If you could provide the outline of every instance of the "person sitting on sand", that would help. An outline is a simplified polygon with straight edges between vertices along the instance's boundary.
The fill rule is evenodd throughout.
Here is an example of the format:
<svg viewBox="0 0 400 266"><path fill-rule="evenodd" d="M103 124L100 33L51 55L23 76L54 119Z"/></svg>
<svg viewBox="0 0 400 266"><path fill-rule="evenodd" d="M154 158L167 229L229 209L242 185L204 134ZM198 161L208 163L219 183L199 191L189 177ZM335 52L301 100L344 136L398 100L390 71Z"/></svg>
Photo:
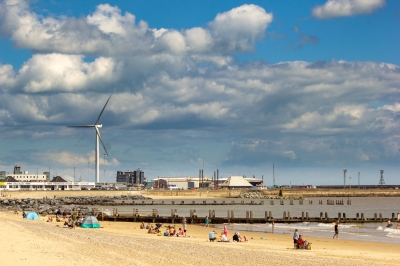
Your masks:
<svg viewBox="0 0 400 266"><path fill-rule="evenodd" d="M210 232L209 235L209 240L210 242L214 242L215 239L216 241L215 232L216 234L215 230L214 230Z"/></svg>
<svg viewBox="0 0 400 266"><path fill-rule="evenodd" d="M150 234L154 232L152 224L148 230L149 235Z"/></svg>
<svg viewBox="0 0 400 266"><path fill-rule="evenodd" d="M150 229L151 227L150 223L148 223L146 227L146 229Z"/></svg>
<svg viewBox="0 0 400 266"><path fill-rule="evenodd" d="M49 216L47 222L52 222L52 218L53 217Z"/></svg>
<svg viewBox="0 0 400 266"><path fill-rule="evenodd" d="M238 232L234 232L236 233L233 235L233 242L241 242L242 241L239 233Z"/></svg>
<svg viewBox="0 0 400 266"><path fill-rule="evenodd" d="M177 234L178 237L183 237L184 236L184 232L180 227Z"/></svg>
<svg viewBox="0 0 400 266"><path fill-rule="evenodd" d="M174 227L170 226L169 231L170 236L174 236L175 235L174 230L175 232Z"/></svg>
<svg viewBox="0 0 400 266"><path fill-rule="evenodd" d="M229 240L225 234L223 234L222 233L221 238L219 242L229 242Z"/></svg>
<svg viewBox="0 0 400 266"><path fill-rule="evenodd" d="M62 214L63 218L66 219L67 214L65 210L64 210Z"/></svg>
<svg viewBox="0 0 400 266"><path fill-rule="evenodd" d="M145 227L143 220L140 226L140 229L144 229Z"/></svg>

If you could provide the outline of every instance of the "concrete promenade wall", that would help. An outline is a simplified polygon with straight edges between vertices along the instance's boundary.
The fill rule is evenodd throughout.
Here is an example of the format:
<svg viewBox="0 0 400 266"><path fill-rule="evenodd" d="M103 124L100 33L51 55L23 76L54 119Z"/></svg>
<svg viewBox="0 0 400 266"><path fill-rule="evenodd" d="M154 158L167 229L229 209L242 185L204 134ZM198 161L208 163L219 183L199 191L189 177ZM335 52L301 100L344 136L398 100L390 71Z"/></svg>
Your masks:
<svg viewBox="0 0 400 266"><path fill-rule="evenodd" d="M65 191L59 190L48 190L44 191L42 190L28 191L22 190L24 191L1 191L1 196L19 198L41 198L46 197L53 198L54 196L59 197L81 197L110 196L133 195L142 195L141 191L133 191L111 190L110 191L104 190L63 190Z"/></svg>
<svg viewBox="0 0 400 266"><path fill-rule="evenodd" d="M250 190L229 190L223 189L221 190L176 190L172 191L168 190L151 190L135 191L113 190L108 191L104 190L89 190L50 191L52 190L44 191L1 191L1 196L20 198L28 198L59 197L82 197L86 196L90 197L99 196L110 196L133 195L142 195L148 197L175 197L198 198L234 198L243 192L247 192ZM316 197L395 197L400 197L400 190L386 189L368 189L364 190L354 189L284 189L282 192L284 197L301 197L305 198ZM272 190L256 190L264 195L275 196L279 196L279 191L277 188Z"/></svg>

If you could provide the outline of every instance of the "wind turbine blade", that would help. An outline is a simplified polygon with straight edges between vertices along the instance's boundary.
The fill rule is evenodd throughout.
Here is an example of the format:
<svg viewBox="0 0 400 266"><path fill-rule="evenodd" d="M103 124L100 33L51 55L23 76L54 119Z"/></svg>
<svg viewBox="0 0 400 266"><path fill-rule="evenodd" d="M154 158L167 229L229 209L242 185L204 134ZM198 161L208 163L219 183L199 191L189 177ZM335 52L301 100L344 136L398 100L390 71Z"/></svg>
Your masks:
<svg viewBox="0 0 400 266"><path fill-rule="evenodd" d="M95 125L97 125L101 117L103 112L106 107L106 106L108 103L112 95L111 94L104 106L101 112L98 117L98 118L95 123Z"/></svg>
<svg viewBox="0 0 400 266"><path fill-rule="evenodd" d="M78 126L69 126L67 127L74 128L87 128L94 127L94 125L80 125Z"/></svg>
<svg viewBox="0 0 400 266"><path fill-rule="evenodd" d="M97 134L100 140L105 151L108 157L108 153L105 146L103 141L101 137L101 135L97 127L95 127Z"/></svg>

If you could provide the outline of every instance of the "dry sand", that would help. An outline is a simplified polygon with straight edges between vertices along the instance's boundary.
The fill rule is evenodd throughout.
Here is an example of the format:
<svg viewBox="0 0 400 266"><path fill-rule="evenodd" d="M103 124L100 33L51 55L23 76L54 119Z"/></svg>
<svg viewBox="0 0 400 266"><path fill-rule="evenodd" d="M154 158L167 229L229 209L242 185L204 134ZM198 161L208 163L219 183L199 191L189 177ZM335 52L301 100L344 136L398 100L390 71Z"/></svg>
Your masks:
<svg viewBox="0 0 400 266"><path fill-rule="evenodd" d="M97 229L74 229L62 228L62 223L45 223L45 216L39 221L29 221L21 218L21 214L16 214L6 211L0 211L1 256L0 265L86 265L231 265L286 265L293 264L316 265L400 265L400 245L353 241L309 238L305 236L312 244L312 250L294 250L291 235L265 233L241 232L241 236L245 235L251 240L247 243L228 243L208 242L208 233L213 229L197 225L188 225L188 237L163 237L152 234L147 234L147 230L141 230L138 223L110 222L99 222L103 228ZM229 232L230 238L233 232Z"/></svg>

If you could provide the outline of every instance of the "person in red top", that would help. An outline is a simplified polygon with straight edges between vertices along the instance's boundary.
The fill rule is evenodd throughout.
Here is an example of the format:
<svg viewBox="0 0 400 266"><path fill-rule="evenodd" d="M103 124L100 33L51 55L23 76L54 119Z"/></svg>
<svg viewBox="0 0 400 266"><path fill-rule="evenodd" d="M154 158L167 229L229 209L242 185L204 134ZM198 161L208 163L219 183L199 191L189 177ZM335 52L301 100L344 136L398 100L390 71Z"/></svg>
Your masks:
<svg viewBox="0 0 400 266"><path fill-rule="evenodd" d="M304 242L301 235L300 234L297 242L297 248L303 247L304 246Z"/></svg>

